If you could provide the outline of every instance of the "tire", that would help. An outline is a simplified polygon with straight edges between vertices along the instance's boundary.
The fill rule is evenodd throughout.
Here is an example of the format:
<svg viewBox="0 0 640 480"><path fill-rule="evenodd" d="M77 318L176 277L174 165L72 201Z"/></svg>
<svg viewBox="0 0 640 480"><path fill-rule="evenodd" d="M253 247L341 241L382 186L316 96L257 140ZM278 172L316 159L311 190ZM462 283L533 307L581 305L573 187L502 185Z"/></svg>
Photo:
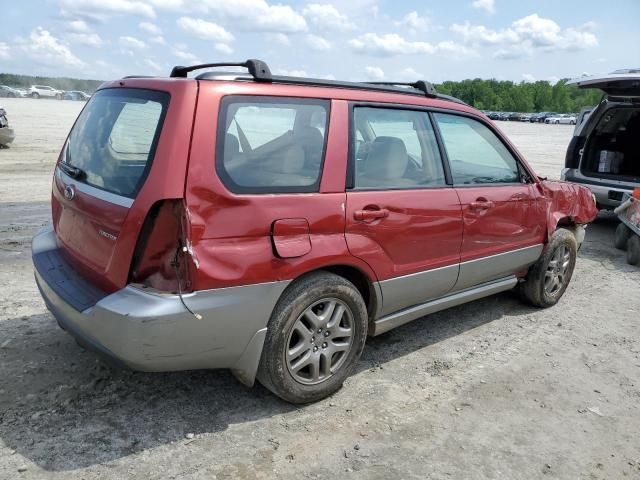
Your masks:
<svg viewBox="0 0 640 480"><path fill-rule="evenodd" d="M317 272L302 277L289 286L276 305L270 319L257 376L259 382L276 395L288 402L299 404L318 401L336 392L351 373L363 350L367 334L368 322L367 310L361 294L352 283L340 276L327 272ZM328 355L330 348L340 348ZM336 322L338 312L344 312ZM329 314L322 312L329 308Z"/></svg>
<svg viewBox="0 0 640 480"><path fill-rule="evenodd" d="M627 263L633 265L640 266L640 236L634 235L628 240L627 249Z"/></svg>
<svg viewBox="0 0 640 480"><path fill-rule="evenodd" d="M555 121L556 126L557 125L560 123L557 119L557 121Z"/></svg>
<svg viewBox="0 0 640 480"><path fill-rule="evenodd" d="M614 245L617 249L624 250L627 248L627 243L632 234L631 230L623 223L620 223L617 227L615 232L614 241Z"/></svg>
<svg viewBox="0 0 640 480"><path fill-rule="evenodd" d="M41 98L40 97L40 95L36 92L34 92L31 94L32 98L37 99Z"/></svg>
<svg viewBox="0 0 640 480"><path fill-rule="evenodd" d="M570 121L570 125L574 125L577 123L574 121Z"/></svg>
<svg viewBox="0 0 640 480"><path fill-rule="evenodd" d="M55 99L60 100L62 100L62 95L58 94L56 94L55 97Z"/></svg>
<svg viewBox="0 0 640 480"><path fill-rule="evenodd" d="M566 229L560 227L552 235L540 258L529 270L526 280L520 284L519 292L523 300L537 307L546 308L555 305L565 292L571 279L575 266L577 251L577 242L573 233Z"/></svg>

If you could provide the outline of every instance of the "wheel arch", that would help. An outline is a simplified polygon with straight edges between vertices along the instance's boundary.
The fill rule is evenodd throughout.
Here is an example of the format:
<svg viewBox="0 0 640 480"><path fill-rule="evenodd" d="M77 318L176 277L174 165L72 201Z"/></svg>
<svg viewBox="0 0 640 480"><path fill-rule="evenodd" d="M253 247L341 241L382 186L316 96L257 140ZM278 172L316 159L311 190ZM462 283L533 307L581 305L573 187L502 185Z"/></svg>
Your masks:
<svg viewBox="0 0 640 480"><path fill-rule="evenodd" d="M377 314L382 306L382 297L381 290L377 281L373 279L371 275L362 268L348 263L337 263L335 264L330 264L318 267L303 273L293 279L287 289L302 278L318 272L329 272L344 278L352 283L362 296L366 306L368 315L370 320L377 318Z"/></svg>

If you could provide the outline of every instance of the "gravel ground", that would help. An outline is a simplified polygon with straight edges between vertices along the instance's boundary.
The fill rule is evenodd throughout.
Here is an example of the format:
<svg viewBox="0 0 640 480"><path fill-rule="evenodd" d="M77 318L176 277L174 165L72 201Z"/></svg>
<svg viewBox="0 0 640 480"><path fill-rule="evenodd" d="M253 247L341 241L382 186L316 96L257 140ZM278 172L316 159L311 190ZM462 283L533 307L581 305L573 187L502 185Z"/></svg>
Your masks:
<svg viewBox="0 0 640 480"><path fill-rule="evenodd" d="M616 219L604 214L589 228L572 283L559 305L544 311L522 305L510 292L435 314L368 341L356 373L334 397L310 406L294 407L278 400L259 385L247 390L225 371L148 374L119 371L104 365L59 329L44 306L34 285L28 243L36 229L48 222L50 179L55 158L65 135L83 104L50 100L2 99L18 137L11 149L0 151L0 303L0 479L205 478L410 478L521 479L544 478L583 479L640 478L640 269L625 264L624 253L611 247ZM541 175L558 176L572 127L499 123Z"/></svg>

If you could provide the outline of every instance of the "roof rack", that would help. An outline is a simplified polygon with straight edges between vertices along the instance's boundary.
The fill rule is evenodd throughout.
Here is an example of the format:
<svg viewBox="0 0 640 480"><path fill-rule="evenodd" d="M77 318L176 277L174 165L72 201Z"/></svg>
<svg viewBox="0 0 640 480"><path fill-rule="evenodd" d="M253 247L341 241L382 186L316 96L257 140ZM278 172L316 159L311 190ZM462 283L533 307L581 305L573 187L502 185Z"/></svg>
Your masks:
<svg viewBox="0 0 640 480"><path fill-rule="evenodd" d="M253 59L249 59L244 62L220 63L216 63L200 64L187 67L183 66L174 66L169 77L176 78L186 78L188 73L192 71L208 68L223 67L243 67L248 69L250 75L257 81L264 81L269 82L272 78L271 72L267 64L261 60Z"/></svg>
<svg viewBox="0 0 640 480"><path fill-rule="evenodd" d="M444 100L466 105L466 103L454 97L437 93L433 85L429 82L422 80L414 82L352 82L301 77L272 75L266 62L254 59L249 59L244 62L232 63L213 63L196 65L188 67L178 66L174 67L170 76L176 78L185 78L189 72L206 68L225 67L243 67L248 69L250 78L237 74L231 73L235 80L251 80L283 84L366 90L422 96ZM205 72L195 77L200 80L213 80L221 76L222 72Z"/></svg>
<svg viewBox="0 0 640 480"><path fill-rule="evenodd" d="M423 92L425 96L432 98L437 98L438 95L433 85L429 82L423 80L419 80L415 82L366 82L367 84L376 85L403 86L408 86Z"/></svg>

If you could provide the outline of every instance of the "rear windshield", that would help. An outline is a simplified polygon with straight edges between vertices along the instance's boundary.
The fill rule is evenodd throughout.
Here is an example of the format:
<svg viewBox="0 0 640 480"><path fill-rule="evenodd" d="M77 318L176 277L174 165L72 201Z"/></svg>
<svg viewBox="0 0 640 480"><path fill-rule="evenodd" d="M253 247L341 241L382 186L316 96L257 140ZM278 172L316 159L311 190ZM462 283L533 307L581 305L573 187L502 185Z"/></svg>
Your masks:
<svg viewBox="0 0 640 480"><path fill-rule="evenodd" d="M169 94L165 92L137 89L105 89L95 93L78 118L70 134L62 159L64 171L72 176L77 180L112 193L131 198L135 197L145 179L152 162L164 118L169 101Z"/></svg>

